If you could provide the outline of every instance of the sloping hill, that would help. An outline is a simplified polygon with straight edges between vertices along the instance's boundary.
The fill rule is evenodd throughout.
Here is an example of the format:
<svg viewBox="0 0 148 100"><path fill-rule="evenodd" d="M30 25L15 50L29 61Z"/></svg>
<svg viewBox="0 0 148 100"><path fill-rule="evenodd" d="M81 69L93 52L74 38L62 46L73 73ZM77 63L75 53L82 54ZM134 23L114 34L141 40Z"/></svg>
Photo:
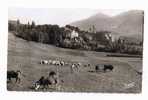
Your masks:
<svg viewBox="0 0 148 100"><path fill-rule="evenodd" d="M89 28L92 28L93 24L94 25L97 31L102 30L106 30L110 29L113 23L113 20L111 20L112 18L108 16L101 13L99 13L97 14L92 16L86 19L71 23L71 25L79 27L80 29L89 31Z"/></svg>
<svg viewBox="0 0 148 100"><path fill-rule="evenodd" d="M111 31L113 35L124 36L137 38L136 39L142 40L143 24L143 15L144 17L143 11L139 10L130 10L132 11L125 12L120 14L116 16L110 17L103 14L101 14L99 13L86 19L71 23L71 25L79 27L80 29L87 30L94 25L97 31L106 30Z"/></svg>
<svg viewBox="0 0 148 100"><path fill-rule="evenodd" d="M141 90L141 82L142 78L134 69L136 65L136 63L138 63L138 68L142 69L142 61L137 58L127 58L105 57L106 53L102 53L89 51L84 51L67 49L59 48L49 45L27 41L14 36L12 33L9 33L8 40L8 65L7 69L10 70L21 70L21 71L24 75L21 79L21 83L19 84L15 84L14 82L10 83L7 84L7 89L11 91L33 91L35 90L31 87L33 86L33 82L37 80L42 76L47 76L50 70L55 71L59 74L60 83L57 85L60 86L60 89L55 88L53 89L49 89L46 91L51 91L72 92L114 92L139 93ZM67 62L80 62L83 64L82 65L90 63L92 67L87 67L81 66L78 72L71 73L70 66L63 66L59 67L52 65L42 65L38 63L42 60L41 59L47 60L52 59L61 59ZM97 64L111 64L114 66L114 70L110 72L104 73L88 72L90 71L94 71L94 66ZM135 64L134 66L130 66L130 61ZM128 87L129 84L132 84L132 87Z"/></svg>

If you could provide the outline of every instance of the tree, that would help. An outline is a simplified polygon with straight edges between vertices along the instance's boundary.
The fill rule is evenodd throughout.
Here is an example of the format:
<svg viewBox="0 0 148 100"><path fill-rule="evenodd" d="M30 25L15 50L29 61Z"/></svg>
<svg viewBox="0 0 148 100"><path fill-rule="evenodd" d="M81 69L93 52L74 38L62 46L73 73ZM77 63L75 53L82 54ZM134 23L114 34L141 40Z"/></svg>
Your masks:
<svg viewBox="0 0 148 100"><path fill-rule="evenodd" d="M21 24L20 23L19 19L17 19L17 25Z"/></svg>
<svg viewBox="0 0 148 100"><path fill-rule="evenodd" d="M35 22L33 21L32 20L31 29L35 28Z"/></svg>
<svg viewBox="0 0 148 100"><path fill-rule="evenodd" d="M16 31L17 32L19 32L20 28L20 22L18 18L17 20Z"/></svg>

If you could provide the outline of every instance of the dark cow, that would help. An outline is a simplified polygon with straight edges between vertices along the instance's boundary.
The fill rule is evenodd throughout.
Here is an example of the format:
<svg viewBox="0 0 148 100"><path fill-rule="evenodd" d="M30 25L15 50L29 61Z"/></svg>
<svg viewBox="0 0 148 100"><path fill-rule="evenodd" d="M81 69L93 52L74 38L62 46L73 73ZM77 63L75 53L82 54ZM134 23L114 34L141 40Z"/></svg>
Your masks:
<svg viewBox="0 0 148 100"><path fill-rule="evenodd" d="M21 71L19 70L15 71L11 70L12 71L7 71L7 78L10 82L12 78L15 78L17 83L18 81L20 84L21 78L20 79Z"/></svg>
<svg viewBox="0 0 148 100"><path fill-rule="evenodd" d="M49 73L49 76L45 78L44 76L40 76L42 77L37 81L35 83L35 90L38 90L42 85L42 89L46 89L51 85L56 85L58 81L57 82L57 77L56 72L52 71Z"/></svg>
<svg viewBox="0 0 148 100"><path fill-rule="evenodd" d="M57 84L58 82L58 80L56 72L52 71L49 73L49 78L52 84Z"/></svg>
<svg viewBox="0 0 148 100"><path fill-rule="evenodd" d="M56 72L52 71L49 73L49 76L55 76L56 74Z"/></svg>
<svg viewBox="0 0 148 100"><path fill-rule="evenodd" d="M98 64L100 65L96 65L95 68L96 71L102 71L106 72L107 70L112 71L114 67L112 66L114 65L108 65Z"/></svg>
<svg viewBox="0 0 148 100"><path fill-rule="evenodd" d="M100 64L99 64L95 66L95 70L98 71L103 71L104 69L104 65Z"/></svg>
<svg viewBox="0 0 148 100"><path fill-rule="evenodd" d="M51 83L49 79L44 77L45 76L41 76L41 78L37 81L35 83L35 90L38 90L40 87L41 85L43 89L47 89L48 85L51 85Z"/></svg>
<svg viewBox="0 0 148 100"><path fill-rule="evenodd" d="M104 65L104 71L110 70L111 71L112 71L114 67L112 66L114 65Z"/></svg>

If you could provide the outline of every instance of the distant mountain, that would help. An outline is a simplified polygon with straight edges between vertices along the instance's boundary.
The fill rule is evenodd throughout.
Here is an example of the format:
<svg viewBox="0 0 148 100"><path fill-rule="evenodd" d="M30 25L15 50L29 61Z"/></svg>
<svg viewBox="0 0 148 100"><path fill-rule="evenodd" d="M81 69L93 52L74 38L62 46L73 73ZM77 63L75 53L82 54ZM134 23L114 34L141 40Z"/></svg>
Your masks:
<svg viewBox="0 0 148 100"><path fill-rule="evenodd" d="M143 11L141 10L130 10L132 11L128 11L120 14L116 16L111 17L103 14L101 13L99 13L90 17L86 19L71 23L70 25L76 26L83 30L89 31L93 26L95 27L96 31L100 31L104 30L111 31L112 33L112 35L116 36L120 36L131 37L141 41L142 40L143 20Z"/></svg>

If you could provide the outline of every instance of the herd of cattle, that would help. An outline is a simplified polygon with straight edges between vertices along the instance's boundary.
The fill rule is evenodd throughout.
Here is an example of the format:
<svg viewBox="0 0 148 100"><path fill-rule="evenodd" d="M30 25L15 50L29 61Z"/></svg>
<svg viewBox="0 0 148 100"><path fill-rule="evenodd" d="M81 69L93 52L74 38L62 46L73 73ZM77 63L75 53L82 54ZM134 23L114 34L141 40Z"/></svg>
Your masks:
<svg viewBox="0 0 148 100"><path fill-rule="evenodd" d="M78 71L79 69L82 65L82 63L78 62L68 62L61 60L41 60L39 63L43 65L48 65L61 66L70 66L71 72ZM86 64L83 66L88 67L90 66L90 64Z"/></svg>
<svg viewBox="0 0 148 100"><path fill-rule="evenodd" d="M36 90L43 89L47 89L49 87L56 86L57 88L57 86L60 81L59 77L58 76L58 71L57 73L54 71L50 71L48 75L49 76L44 77L46 76L41 76L38 80L33 83L35 91ZM48 65L63 66L70 66L71 71L72 73L76 71L78 72L78 71L80 67L90 67L93 65L89 64L83 64L79 62L66 62L62 60L41 60L39 63L43 65ZM19 70L15 71L13 70L9 70L11 71L7 71L7 81L10 82L11 82L11 79L15 79L15 83L20 83L21 81L21 76L23 75L21 71ZM94 67L95 72L101 72L112 71L114 69L113 65L107 64L98 64L95 66Z"/></svg>

